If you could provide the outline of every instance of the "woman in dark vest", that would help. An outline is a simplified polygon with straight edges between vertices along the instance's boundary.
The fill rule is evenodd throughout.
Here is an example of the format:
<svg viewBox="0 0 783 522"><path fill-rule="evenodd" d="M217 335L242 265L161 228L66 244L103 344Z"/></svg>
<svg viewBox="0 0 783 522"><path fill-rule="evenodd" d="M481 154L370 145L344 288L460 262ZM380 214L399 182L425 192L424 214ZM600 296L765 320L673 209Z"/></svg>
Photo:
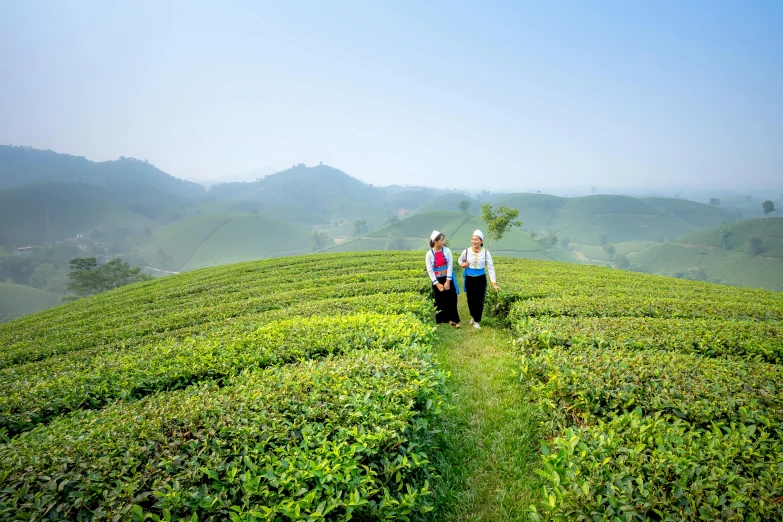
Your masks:
<svg viewBox="0 0 783 522"><path fill-rule="evenodd" d="M425 256L426 269L432 283L432 291L437 311L436 318L436 323L447 323L457 328L461 327L457 304L458 285L454 284L453 271L453 259L451 251L445 245L445 235L435 230L430 236L430 249Z"/></svg>
<svg viewBox="0 0 783 522"><path fill-rule="evenodd" d="M483 233L479 230L475 230L471 239L471 247L462 252L458 260L460 266L464 268L465 284L465 291L471 316L470 324L479 329L483 313L487 284L486 272L488 273L492 285L495 291L499 290L496 280L493 261L490 252L483 248Z"/></svg>

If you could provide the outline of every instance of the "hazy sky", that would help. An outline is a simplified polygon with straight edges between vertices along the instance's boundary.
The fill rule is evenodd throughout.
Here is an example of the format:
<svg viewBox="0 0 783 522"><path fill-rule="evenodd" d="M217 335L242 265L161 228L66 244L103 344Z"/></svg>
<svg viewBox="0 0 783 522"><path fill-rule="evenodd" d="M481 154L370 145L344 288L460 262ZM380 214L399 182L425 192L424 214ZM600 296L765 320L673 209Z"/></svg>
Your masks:
<svg viewBox="0 0 783 522"><path fill-rule="evenodd" d="M312 166L321 160L367 182L382 185L397 183L495 189L578 186L686 186L783 188L783 1L512 1L508 2L358 1L141 2L0 0L0 143L31 146L103 160L129 156L145 159L178 178L205 180L270 166L280 169L302 162Z"/></svg>

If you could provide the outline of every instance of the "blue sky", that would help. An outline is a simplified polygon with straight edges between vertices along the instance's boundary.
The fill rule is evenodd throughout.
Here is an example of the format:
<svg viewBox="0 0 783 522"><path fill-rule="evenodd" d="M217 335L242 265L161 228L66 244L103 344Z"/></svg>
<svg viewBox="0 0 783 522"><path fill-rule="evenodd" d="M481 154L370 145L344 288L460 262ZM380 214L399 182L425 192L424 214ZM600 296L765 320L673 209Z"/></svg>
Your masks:
<svg viewBox="0 0 783 522"><path fill-rule="evenodd" d="M659 188L664 187L783 188L783 1L533 2L296 1L286 2L186 2L0 1L0 143L33 146L103 160L126 156L146 159L175 176L196 180L322 161L376 186L403 183L491 190L523 190L578 186Z"/></svg>

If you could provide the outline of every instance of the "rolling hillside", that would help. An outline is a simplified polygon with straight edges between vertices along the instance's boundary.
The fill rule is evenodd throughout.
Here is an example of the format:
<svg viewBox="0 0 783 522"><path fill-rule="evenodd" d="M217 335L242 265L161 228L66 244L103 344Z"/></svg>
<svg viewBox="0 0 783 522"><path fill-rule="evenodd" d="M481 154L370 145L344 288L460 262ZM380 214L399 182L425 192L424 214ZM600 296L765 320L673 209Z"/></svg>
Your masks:
<svg viewBox="0 0 783 522"><path fill-rule="evenodd" d="M131 285L0 325L0 477L0 518L7 520L108 518L150 520L307 519L410 520L428 511L428 520L450 519L455 501L484 512L499 500L477 493L502 486L505 496L524 499L515 511L561 520L607 512L628 514L639 520L780 520L783 450L783 294L582 265L497 257L497 272L504 291L489 293L481 329L434 326L431 287L417 251L297 256L214 267ZM487 477L505 462L483 463L499 451L525 468ZM488 391L467 374L487 376L499 384ZM478 421L493 420L488 430L469 429ZM607 488L607 482L646 486ZM503 357L502 367L486 364Z"/></svg>
<svg viewBox="0 0 783 522"><path fill-rule="evenodd" d="M227 183L214 186L209 189L208 196L220 199L239 199L257 201L262 204L262 212L305 224L320 224L337 219L348 218L364 218L370 220L375 219L388 213L388 209L379 208L377 203L385 195L381 190L364 183L337 169L324 165L313 167L299 166L265 177L257 182L247 183ZM312 222L306 223L302 222L309 218Z"/></svg>
<svg viewBox="0 0 783 522"><path fill-rule="evenodd" d="M735 216L716 207L691 201L669 198L638 198L614 195L597 195L572 198L565 198L542 194L510 194L494 199L492 205L497 206L508 206L519 210L524 229L531 231L549 231L562 238L568 237L572 242L598 246L603 238L612 243L631 241L660 241L674 238L694 232L702 228L716 226L726 221L733 221Z"/></svg>
<svg viewBox="0 0 783 522"><path fill-rule="evenodd" d="M27 286L0 282L0 323L39 312L55 306L61 303L61 295Z"/></svg>
<svg viewBox="0 0 783 522"><path fill-rule="evenodd" d="M102 189L84 184L74 183L48 183L20 187L0 192L0 237L4 237L12 244L23 246L29 244L37 245L46 242L88 233L95 229L124 229L136 233L155 224L148 218L133 212L116 202Z"/></svg>
<svg viewBox="0 0 783 522"><path fill-rule="evenodd" d="M434 228L446 234L449 245L456 252L468 247L474 230L481 229L486 233L487 229L486 224L477 216L456 211L444 210L417 213L402 220L396 225L385 225L364 237L348 241L325 250L331 252L347 252L385 249L389 241L396 237L406 238L406 249L421 250L428 248L429 236ZM491 246L494 253L511 257L577 262L573 254L561 249L553 248L545 248L537 241L531 238L527 232L515 228L508 231L503 239ZM489 239L484 245L489 247Z"/></svg>
<svg viewBox="0 0 783 522"><path fill-rule="evenodd" d="M176 271L182 271L228 263L309 252L311 246L309 230L287 222L261 215L237 213L222 214L202 214L181 220L158 229L150 239L138 249L138 254L146 259L150 266ZM160 267L159 249L170 257L167 267Z"/></svg>
<svg viewBox="0 0 783 522"><path fill-rule="evenodd" d="M672 242L643 249L628 256L632 263L640 269L660 274L683 277L697 277L712 281L735 285L755 287L783 292L783 218L764 218L737 222L727 225L733 233L727 238L729 247L725 249L720 227L715 227L690 234ZM751 238L758 238L758 253L752 253Z"/></svg>

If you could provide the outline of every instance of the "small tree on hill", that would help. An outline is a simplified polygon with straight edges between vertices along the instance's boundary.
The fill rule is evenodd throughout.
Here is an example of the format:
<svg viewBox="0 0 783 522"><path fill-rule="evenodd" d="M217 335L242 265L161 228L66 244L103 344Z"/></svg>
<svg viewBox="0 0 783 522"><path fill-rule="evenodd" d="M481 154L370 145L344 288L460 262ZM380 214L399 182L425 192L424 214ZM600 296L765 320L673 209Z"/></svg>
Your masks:
<svg viewBox="0 0 783 522"><path fill-rule="evenodd" d="M501 206L495 212L489 204L482 205L482 219L487 225L490 238L490 248L494 240L500 240L509 229L514 226L521 227L522 222L516 219L519 214L519 210Z"/></svg>
<svg viewBox="0 0 783 522"><path fill-rule="evenodd" d="M721 238L724 248L727 249L731 246L731 239L734 233L734 231L732 227L724 223L720 230Z"/></svg>
<svg viewBox="0 0 783 522"><path fill-rule="evenodd" d="M765 215L766 216L771 213L775 211L775 207L774 202L770 200L767 200L762 203L762 208Z"/></svg>
<svg viewBox="0 0 783 522"><path fill-rule="evenodd" d="M400 219L397 215L393 215L386 220L386 223L391 226L394 226L400 223Z"/></svg>
<svg viewBox="0 0 783 522"><path fill-rule="evenodd" d="M312 251L318 251L333 245L335 241L327 234L325 232L313 231L311 235L311 247Z"/></svg>
<svg viewBox="0 0 783 522"><path fill-rule="evenodd" d="M472 203L468 200L463 200L459 202L459 210L464 213L468 213L470 207L471 207Z"/></svg>
<svg viewBox="0 0 783 522"><path fill-rule="evenodd" d="M69 281L65 287L74 294L74 298L78 298L96 294L133 283L153 279L150 275L141 272L140 267L133 267L119 258L112 259L99 267L95 257L90 258L75 258L70 261Z"/></svg>
<svg viewBox="0 0 783 522"><path fill-rule="evenodd" d="M385 247L386 250L409 250L409 244L406 238L403 233L399 230L395 230L390 234Z"/></svg>
<svg viewBox="0 0 783 522"><path fill-rule="evenodd" d="M615 267L619 269L626 269L630 267L630 261L626 254L618 253L620 254L615 255L613 261Z"/></svg>
<svg viewBox="0 0 783 522"><path fill-rule="evenodd" d="M753 237L749 238L748 243L748 249L752 254L757 255L763 252L763 243L760 237Z"/></svg>
<svg viewBox="0 0 783 522"><path fill-rule="evenodd" d="M616 249L614 245L610 243L606 243L608 244L603 245L603 250L612 257L615 253Z"/></svg>
<svg viewBox="0 0 783 522"><path fill-rule="evenodd" d="M720 205L720 200L717 198L711 198L709 202L710 204L711 205L717 207Z"/></svg>
<svg viewBox="0 0 783 522"><path fill-rule="evenodd" d="M356 219L353 224L353 232L354 236L360 236L368 231L368 227L366 221L363 219Z"/></svg>

